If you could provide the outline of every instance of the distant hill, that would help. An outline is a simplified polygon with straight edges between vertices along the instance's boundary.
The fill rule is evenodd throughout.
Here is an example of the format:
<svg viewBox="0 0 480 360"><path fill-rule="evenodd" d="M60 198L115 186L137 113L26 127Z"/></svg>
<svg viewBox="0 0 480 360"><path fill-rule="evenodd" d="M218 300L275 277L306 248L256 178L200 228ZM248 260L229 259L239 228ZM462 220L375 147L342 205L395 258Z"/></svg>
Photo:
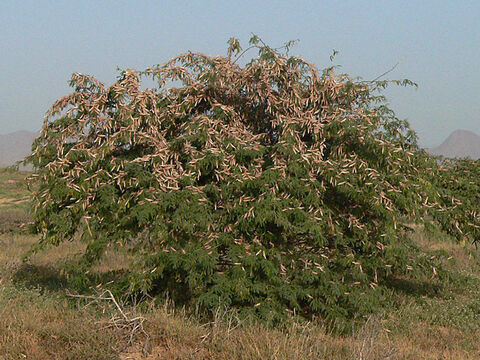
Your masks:
<svg viewBox="0 0 480 360"><path fill-rule="evenodd" d="M475 160L480 158L480 136L470 131L464 130L456 130L448 136L448 137L442 144L437 147L430 149L429 152L434 155L441 155L445 157L452 158L458 157L456 158L468 157Z"/></svg>
<svg viewBox="0 0 480 360"><path fill-rule="evenodd" d="M24 157L30 152L32 143L34 139L37 135L37 133L26 131L17 131L17 132L1 135L0 133L0 167L4 167L12 165L17 161L22 159Z"/></svg>

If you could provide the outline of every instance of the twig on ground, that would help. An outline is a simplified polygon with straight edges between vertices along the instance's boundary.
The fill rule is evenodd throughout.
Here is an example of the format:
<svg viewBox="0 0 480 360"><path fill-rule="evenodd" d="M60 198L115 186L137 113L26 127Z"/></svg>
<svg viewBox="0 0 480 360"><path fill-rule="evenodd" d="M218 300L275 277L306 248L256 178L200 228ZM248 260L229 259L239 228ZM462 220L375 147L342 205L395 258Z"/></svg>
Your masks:
<svg viewBox="0 0 480 360"><path fill-rule="evenodd" d="M85 306L88 306L95 302L108 301L113 303L117 311L121 316L120 318L114 315L113 314L106 328L113 327L117 329L126 330L129 332L126 336L126 344L119 349L114 350L120 353L124 351L133 344L134 340L139 334L143 334L145 338L142 348L143 355L150 353L149 345L150 347L150 337L144 329L143 325L146 319L145 317L141 316L129 317L130 313L126 313L113 294L110 290L105 290L97 296L93 295L86 295L72 294L67 291L66 295L70 297L92 300Z"/></svg>

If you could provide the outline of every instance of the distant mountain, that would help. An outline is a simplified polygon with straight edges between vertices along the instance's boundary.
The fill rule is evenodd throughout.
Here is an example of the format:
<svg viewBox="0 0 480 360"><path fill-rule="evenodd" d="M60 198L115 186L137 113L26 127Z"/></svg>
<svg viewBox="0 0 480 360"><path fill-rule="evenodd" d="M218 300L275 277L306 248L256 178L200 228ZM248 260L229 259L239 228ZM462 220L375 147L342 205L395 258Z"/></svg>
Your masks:
<svg viewBox="0 0 480 360"><path fill-rule="evenodd" d="M434 155L441 155L445 157L452 158L458 157L456 158L468 157L475 160L480 158L480 136L470 131L464 130L456 130L439 146L429 150L430 153Z"/></svg>
<svg viewBox="0 0 480 360"><path fill-rule="evenodd" d="M34 139L37 135L37 133L26 131L18 131L13 133L2 135L0 135L0 167L4 167L12 165L16 162L20 160L30 153L32 143Z"/></svg>

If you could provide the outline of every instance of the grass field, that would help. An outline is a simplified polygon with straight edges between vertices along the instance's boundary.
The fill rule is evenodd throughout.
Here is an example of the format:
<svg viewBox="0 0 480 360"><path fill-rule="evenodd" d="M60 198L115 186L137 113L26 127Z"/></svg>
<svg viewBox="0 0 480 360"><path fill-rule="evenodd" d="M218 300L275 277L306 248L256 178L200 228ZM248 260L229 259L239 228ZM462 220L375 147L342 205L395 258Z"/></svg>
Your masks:
<svg viewBox="0 0 480 360"><path fill-rule="evenodd" d="M12 171L5 169L0 169L0 232L7 232L16 228L23 223L28 222L29 218L27 214L28 204L28 198L29 194L24 183L24 178L29 173L25 172Z"/></svg>
<svg viewBox="0 0 480 360"><path fill-rule="evenodd" d="M0 360L35 359L275 359L480 359L480 256L473 246L459 244L445 236L428 236L419 228L411 235L421 247L444 254L447 274L441 282L436 278L413 281L398 278L396 290L387 296L383 311L368 318L362 327L342 336L329 330L319 322L309 323L292 320L281 329L268 329L260 325L239 322L229 310L219 309L214 319L207 323L166 301L164 305L155 305L149 298L139 303L109 299L108 284L82 293L93 298L68 296L77 293L77 289L62 272L62 260L83 250L83 245L75 241L38 253L27 261L21 259L38 237L22 230L21 224L28 221L28 194L22 180L28 173L0 170ZM96 274L106 274L126 267L126 254L111 253L95 269Z"/></svg>

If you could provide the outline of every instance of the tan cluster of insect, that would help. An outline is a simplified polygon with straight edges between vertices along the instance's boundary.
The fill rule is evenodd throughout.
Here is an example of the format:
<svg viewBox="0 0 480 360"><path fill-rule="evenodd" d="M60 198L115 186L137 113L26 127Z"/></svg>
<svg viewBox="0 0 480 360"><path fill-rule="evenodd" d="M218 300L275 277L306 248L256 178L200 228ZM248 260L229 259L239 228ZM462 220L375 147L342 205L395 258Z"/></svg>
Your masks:
<svg viewBox="0 0 480 360"><path fill-rule="evenodd" d="M187 53L174 58L162 66L153 67L141 72L130 70L123 71L118 81L108 87L91 76L75 73L71 80L73 93L55 102L47 114L42 132L30 157L36 159L37 166L48 169L33 176L46 183L51 175L61 180L72 191L69 206L81 206L85 211L95 199L98 189L109 184L125 192L124 204L141 201L156 202L154 189L171 192L179 189L179 181L186 176L198 180L202 177L201 163L209 157L214 159L213 176L217 182L241 182L259 177L266 168L276 169L283 179L287 178L287 167L293 162L302 163L309 171L304 177L309 189L323 199L325 191L345 189L369 194L370 207L355 201L349 209L338 204L333 211L323 214L322 206L304 209L300 201L296 206L308 212L312 219L328 222L334 234L343 218L352 227L363 230L377 205L386 209L393 215L397 213L396 196L404 192L415 175L402 170L413 167L412 154L403 142L389 140L381 129L386 125L377 110L369 107L369 84L355 81L344 75L336 75L332 69L321 73L311 64L299 58L285 56L266 46L256 45L262 55L241 67L230 51L227 57L212 57L198 53ZM154 175L156 183L146 188L139 185L140 181L127 167L137 163ZM56 199L47 187L36 199L36 208L49 206L67 199ZM265 152L248 164L238 160L238 148ZM289 194L280 192L275 185L267 192L259 197L288 198ZM157 82L154 88L141 87L144 76ZM201 195L205 184L198 181L189 187ZM240 197L237 202L254 202L259 199ZM256 216L253 207L244 217ZM360 215L354 212L357 206L365 209ZM198 145L199 133L204 137ZM214 206L222 207L221 201Z"/></svg>

